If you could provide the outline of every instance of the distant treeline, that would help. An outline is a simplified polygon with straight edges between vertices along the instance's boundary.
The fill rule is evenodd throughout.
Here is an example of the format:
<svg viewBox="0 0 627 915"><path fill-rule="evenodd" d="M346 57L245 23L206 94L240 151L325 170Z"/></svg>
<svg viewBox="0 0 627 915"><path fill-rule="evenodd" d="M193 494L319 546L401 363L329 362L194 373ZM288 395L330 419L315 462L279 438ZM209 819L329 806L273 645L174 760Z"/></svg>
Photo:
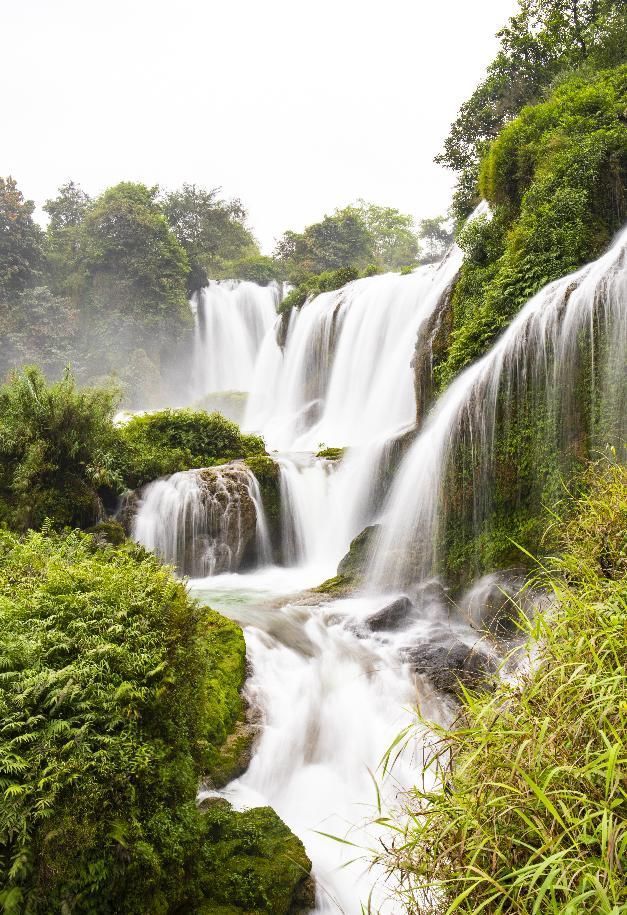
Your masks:
<svg viewBox="0 0 627 915"><path fill-rule="evenodd" d="M264 284L274 280L301 283L313 275L348 266L359 271L399 270L439 257L450 239L443 217L423 221L417 230L411 216L362 201L338 211L299 233L288 231L282 236L272 257L262 255L248 224L248 213L239 199L224 200L218 187L210 190L188 184L167 193L138 183L122 182L93 199L71 180L43 205L49 220L45 231L34 221L34 203L24 197L13 177L0 178L0 332L4 341L0 354L0 377L25 364L38 363L49 377L58 377L68 363L81 383L97 383L114 375L124 390L128 405L150 406L172 397L172 391L181 386L177 374L181 354L191 343L191 317L187 298L211 279L236 278Z"/></svg>

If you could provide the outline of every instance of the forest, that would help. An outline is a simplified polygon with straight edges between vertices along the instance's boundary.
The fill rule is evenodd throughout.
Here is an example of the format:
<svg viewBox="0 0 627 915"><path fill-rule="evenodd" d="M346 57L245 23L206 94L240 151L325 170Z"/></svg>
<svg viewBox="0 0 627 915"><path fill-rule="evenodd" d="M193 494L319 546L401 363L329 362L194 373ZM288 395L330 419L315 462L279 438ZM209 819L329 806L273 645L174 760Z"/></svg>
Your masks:
<svg viewBox="0 0 627 915"><path fill-rule="evenodd" d="M627 913L627 233L627 9L622 0L518 0L481 82L462 106L435 160L456 177L449 211L421 219L361 198L277 239L272 254L261 253L243 201L191 182L172 190L124 180L93 198L71 180L45 203L43 219L16 176L0 178L0 876L0 911L7 913L293 915L297 913L397 915Z"/></svg>

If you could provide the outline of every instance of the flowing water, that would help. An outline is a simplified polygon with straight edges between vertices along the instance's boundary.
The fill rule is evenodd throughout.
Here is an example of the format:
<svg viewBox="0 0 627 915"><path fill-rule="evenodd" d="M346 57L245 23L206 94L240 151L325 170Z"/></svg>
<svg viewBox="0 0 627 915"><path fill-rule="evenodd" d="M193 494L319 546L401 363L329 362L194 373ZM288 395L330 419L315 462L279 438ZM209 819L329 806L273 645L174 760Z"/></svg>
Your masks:
<svg viewBox="0 0 627 915"><path fill-rule="evenodd" d="M206 290L198 322L197 373L203 393L231 388L250 391L244 426L262 433L280 464L282 566L269 565L270 541L256 483L241 468L237 493L222 481L229 494L220 501L217 480L207 495L197 471L178 475L147 488L136 519L135 537L192 576L191 591L244 626L252 673L246 686L248 701L259 718L259 733L250 769L222 792L237 806L270 804L303 840L314 863L318 913L359 913L370 896L374 911L396 912L381 875L360 863L360 849L376 847L382 829L374 820L401 803L403 791L417 779L429 735L417 733L385 778L378 764L394 737L412 720L416 703L427 714L446 723L452 708L413 673L407 649L429 643L474 646L479 634L447 602L445 592L431 576L436 566L442 492L458 440L464 434L479 456L473 490L477 504L486 509L499 398L521 392L531 380L551 408L557 437L568 409L575 351L585 337L594 352L598 416L615 416L616 436L625 432L625 388L614 383L627 352L625 234L605 256L580 272L548 287L530 301L486 357L463 373L434 407L416 436L416 402L411 364L417 341L428 344L433 319L462 261L455 248L441 265L420 268L411 276L388 275L359 280L335 292L319 295L291 314L288 326L270 320L266 306L274 292L248 290L241 306L241 283ZM337 600L305 591L334 573L353 536L377 520L383 524L371 560L371 591ZM372 616L404 593L412 596L413 608L400 623L374 627ZM480 617L482 596L501 584L487 575L459 602L471 618ZM315 455L322 446L349 448L340 462ZM248 337L239 337L231 325L244 314ZM220 345L223 370L209 364ZM232 477L233 464L218 471ZM328 833L354 844L335 843ZM239 573L241 563L255 569Z"/></svg>

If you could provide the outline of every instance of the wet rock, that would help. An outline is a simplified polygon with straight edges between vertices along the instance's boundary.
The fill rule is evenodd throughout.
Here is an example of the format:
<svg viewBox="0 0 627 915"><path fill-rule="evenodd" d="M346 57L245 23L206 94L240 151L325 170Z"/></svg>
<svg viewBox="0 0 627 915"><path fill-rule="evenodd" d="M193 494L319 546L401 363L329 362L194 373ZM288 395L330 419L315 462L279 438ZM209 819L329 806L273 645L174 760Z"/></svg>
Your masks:
<svg viewBox="0 0 627 915"><path fill-rule="evenodd" d="M374 632L387 631L395 631L403 628L411 623L415 616L415 609L413 604L407 596L401 596L368 618L365 624L368 629Z"/></svg>
<svg viewBox="0 0 627 915"><path fill-rule="evenodd" d="M472 627L480 631L487 632L500 638L511 638L518 633L517 621L521 614L532 615L540 597L538 593L524 588L525 582L524 574L513 572L498 572L483 576L472 584L459 601L461 611Z"/></svg>
<svg viewBox="0 0 627 915"><path fill-rule="evenodd" d="M354 580L362 576L365 572L371 545L381 526L376 524L366 527L351 543L348 552L339 563L336 576L346 579Z"/></svg>
<svg viewBox="0 0 627 915"><path fill-rule="evenodd" d="M490 689L492 679L498 666L496 660L477 645L469 646L456 638L446 641L427 641L419 645L409 647L403 651L403 658L411 664L416 674L426 679L436 690L460 699L463 687L474 690L483 689Z"/></svg>
<svg viewBox="0 0 627 915"><path fill-rule="evenodd" d="M114 520L122 526L127 536L130 536L133 525L133 521L138 509L140 503L140 499L136 491L128 490L121 495L119 506L114 516Z"/></svg>

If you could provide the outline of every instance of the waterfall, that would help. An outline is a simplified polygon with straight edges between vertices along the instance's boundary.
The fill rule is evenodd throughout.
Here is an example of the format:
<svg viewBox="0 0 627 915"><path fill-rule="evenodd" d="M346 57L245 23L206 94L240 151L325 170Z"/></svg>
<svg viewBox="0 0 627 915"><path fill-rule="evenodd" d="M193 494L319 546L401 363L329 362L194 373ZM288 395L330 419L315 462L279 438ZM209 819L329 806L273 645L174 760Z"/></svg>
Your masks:
<svg viewBox="0 0 627 915"><path fill-rule="evenodd" d="M192 309L195 320L195 346L192 373L194 398L199 399L208 394L226 392L248 392L251 387L256 359L262 340L275 321L277 306L280 299L280 287L274 283L262 288L254 283L229 280L218 282L213 281L192 298Z"/></svg>
<svg viewBox="0 0 627 915"><path fill-rule="evenodd" d="M414 421L416 409L413 374L411 364L417 340L459 270L463 254L455 245L442 263L422 266L409 275L387 274L357 280L333 292L319 294L291 313L284 347L278 344L276 329L266 334L259 354L244 421L245 429L262 433L270 446L283 451L316 451L322 446L360 446L392 436L399 428Z"/></svg>
<svg viewBox="0 0 627 915"><path fill-rule="evenodd" d="M600 419L597 447L607 444L622 448L627 438L627 388L625 369L627 350L627 230L623 230L609 250L600 259L545 287L525 305L485 357L463 372L441 397L399 469L385 513L385 520L373 557L372 584L382 588L406 586L409 581L421 580L437 571L439 542L446 513L446 487L453 464L463 448L472 453L471 508L476 529L481 529L489 517L495 473L495 443L500 420L507 425L514 409L521 409L531 399L544 405L546 448L558 455L565 455L572 440L574 424L583 422L576 389L581 384L581 395L589 395L595 415ZM596 442L593 421L587 430L588 448Z"/></svg>
<svg viewBox="0 0 627 915"><path fill-rule="evenodd" d="M271 559L270 539L257 480L245 464L235 463L220 467L180 472L167 478L154 481L144 489L133 523L132 535L135 540L154 552L166 563L174 565L181 574L202 577L238 569L247 558L266 565Z"/></svg>

